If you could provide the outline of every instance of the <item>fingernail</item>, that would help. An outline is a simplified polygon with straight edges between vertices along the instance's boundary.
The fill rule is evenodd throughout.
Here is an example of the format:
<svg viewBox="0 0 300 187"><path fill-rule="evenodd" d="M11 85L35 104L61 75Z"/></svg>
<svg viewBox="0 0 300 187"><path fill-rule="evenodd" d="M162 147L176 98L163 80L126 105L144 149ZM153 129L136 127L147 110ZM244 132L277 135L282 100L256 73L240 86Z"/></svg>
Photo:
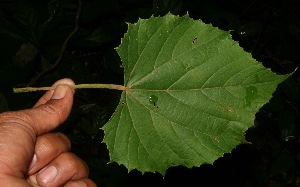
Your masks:
<svg viewBox="0 0 300 187"><path fill-rule="evenodd" d="M38 186L38 183L36 179L36 175L30 175L28 178L28 180L30 181L30 185L31 184L34 186Z"/></svg>
<svg viewBox="0 0 300 187"><path fill-rule="evenodd" d="M34 155L29 166L29 171L34 167L37 161L37 157L35 153Z"/></svg>
<svg viewBox="0 0 300 187"><path fill-rule="evenodd" d="M42 172L38 174L38 178L40 179L43 184L49 183L53 181L56 178L57 174L57 168L53 166L51 166L47 168L46 169L41 171Z"/></svg>
<svg viewBox="0 0 300 187"><path fill-rule="evenodd" d="M66 85L58 85L55 89L51 98L52 99L60 99L64 97L68 89L68 86Z"/></svg>
<svg viewBox="0 0 300 187"><path fill-rule="evenodd" d="M84 182L80 181L75 181L77 182L72 182L68 184L65 186L63 187L70 187L68 186L77 187L87 187L87 186Z"/></svg>

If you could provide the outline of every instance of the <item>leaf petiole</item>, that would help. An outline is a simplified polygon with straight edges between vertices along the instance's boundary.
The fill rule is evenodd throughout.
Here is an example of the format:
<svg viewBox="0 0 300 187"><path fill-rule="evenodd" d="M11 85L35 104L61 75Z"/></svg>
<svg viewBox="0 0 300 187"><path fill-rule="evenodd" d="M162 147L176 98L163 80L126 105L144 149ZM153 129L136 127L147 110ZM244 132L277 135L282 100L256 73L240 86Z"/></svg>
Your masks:
<svg viewBox="0 0 300 187"><path fill-rule="evenodd" d="M75 85L71 86L71 88L76 89L112 89L124 91L126 90L126 87L122 85L108 84L78 84L80 85ZM54 87L25 87L23 88L13 88L13 92L16 93L29 92L38 91L53 90L56 88Z"/></svg>

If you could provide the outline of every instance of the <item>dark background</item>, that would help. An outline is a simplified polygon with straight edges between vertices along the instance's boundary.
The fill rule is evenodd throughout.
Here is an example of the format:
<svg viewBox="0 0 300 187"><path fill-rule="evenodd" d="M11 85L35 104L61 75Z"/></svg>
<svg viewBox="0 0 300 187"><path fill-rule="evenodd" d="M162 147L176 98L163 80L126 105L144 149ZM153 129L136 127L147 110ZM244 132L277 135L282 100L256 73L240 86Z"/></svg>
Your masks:
<svg viewBox="0 0 300 187"><path fill-rule="evenodd" d="M0 111L30 108L37 100L43 92L12 94L12 88L22 86L48 86L60 78L68 77L73 79L76 83L106 83L123 84L123 68L120 60L114 48L118 46L127 28L126 22L133 23L140 18L148 18L152 15L161 16L170 11L174 14L184 15L188 12L193 19L200 19L224 30L230 30L235 40L256 59L279 74L291 73L299 66L300 54L300 8L296 0L232 0L224 1L212 0L208 1L192 0L108 0L0 0ZM76 91L73 110L68 120L59 130L67 134L72 141L73 151L86 161L90 168L90 177L100 186L300 186L300 127L300 86L300 76L297 70L293 75L279 86L272 99L257 113L253 128L249 129L246 133L246 138L251 144L240 145L230 153L219 159L212 165L204 165L190 169L182 167L169 168L164 178L158 173L147 173L143 175L137 171L132 171L128 174L127 169L115 163L109 164L108 152L105 145L101 143L104 133L98 129L105 124L115 109L121 93L113 90L80 90ZM75 22L77 15L80 19Z"/></svg>

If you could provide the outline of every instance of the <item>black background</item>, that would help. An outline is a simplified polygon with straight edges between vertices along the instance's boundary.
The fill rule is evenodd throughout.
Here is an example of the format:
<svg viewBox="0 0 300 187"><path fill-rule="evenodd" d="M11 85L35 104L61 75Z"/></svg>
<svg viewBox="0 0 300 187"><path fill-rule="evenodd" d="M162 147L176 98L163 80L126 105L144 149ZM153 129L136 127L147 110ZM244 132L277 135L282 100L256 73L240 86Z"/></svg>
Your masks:
<svg viewBox="0 0 300 187"><path fill-rule="evenodd" d="M119 0L102 1L98 0L82 0L82 6L78 6L80 1L71 0L0 0L0 111L24 109L32 107L42 93L32 93L12 94L12 88L26 85L39 86L48 86L57 80L64 77L70 77L77 83L106 83L123 84L123 69L119 58L114 48L118 46L127 28L126 22L133 23L140 18L148 18L152 15L159 16L165 15L169 11L177 15L184 15L188 13L193 19L200 19L224 30L229 30L237 42L256 59L279 74L292 73L299 65L300 55L300 11L296 0L250 0L207 1L193 0L129 0L125 1ZM254 126L246 132L246 138L251 144L240 145L230 153L219 159L212 165L204 165L190 169L182 167L169 168L164 178L158 173L148 173L142 174L135 170L128 173L126 168L115 163L109 164L108 152L105 145L101 143L104 133L98 129L105 124L115 109L121 93L113 90L78 90L75 97L73 110L69 118L59 130L67 134L72 141L73 151L86 161L90 168L90 177L100 186L300 186L300 172L299 168L300 156L299 122L300 96L300 77L297 69L294 75L280 85L269 103L264 106L257 114ZM78 8L81 8L78 29L62 52L62 46L76 26L75 20ZM63 56L55 67L46 72L56 61L59 56ZM45 73L36 80L37 75L41 72Z"/></svg>

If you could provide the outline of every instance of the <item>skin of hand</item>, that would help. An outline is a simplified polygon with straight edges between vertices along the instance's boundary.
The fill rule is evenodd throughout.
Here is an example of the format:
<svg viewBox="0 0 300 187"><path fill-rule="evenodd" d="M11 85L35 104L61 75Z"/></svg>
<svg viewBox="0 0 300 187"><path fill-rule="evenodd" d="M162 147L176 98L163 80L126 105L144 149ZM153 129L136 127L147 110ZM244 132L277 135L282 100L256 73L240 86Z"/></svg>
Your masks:
<svg viewBox="0 0 300 187"><path fill-rule="evenodd" d="M0 114L0 186L11 187L57 187L61 186L74 187L93 187L97 185L88 178L88 169L87 165L70 151L71 145L69 139L61 133L48 133L65 121L70 113L72 107L74 91L69 87L75 83L70 79L63 79L56 82L53 86L55 90L47 91L39 100L32 109L23 110L11 112L5 112Z"/></svg>

